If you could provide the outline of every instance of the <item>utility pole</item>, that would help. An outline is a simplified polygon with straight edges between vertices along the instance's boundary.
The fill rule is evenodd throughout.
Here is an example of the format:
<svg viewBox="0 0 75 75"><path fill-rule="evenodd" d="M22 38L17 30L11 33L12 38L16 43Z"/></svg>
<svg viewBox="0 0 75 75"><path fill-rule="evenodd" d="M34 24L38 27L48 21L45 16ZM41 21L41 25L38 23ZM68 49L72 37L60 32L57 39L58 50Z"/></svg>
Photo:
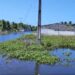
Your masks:
<svg viewBox="0 0 75 75"><path fill-rule="evenodd" d="M39 0L39 5L38 9L39 7L38 12L38 30L37 28L38 32L38 36L37 34L38 40L39 45L41 42L41 8L42 0Z"/></svg>

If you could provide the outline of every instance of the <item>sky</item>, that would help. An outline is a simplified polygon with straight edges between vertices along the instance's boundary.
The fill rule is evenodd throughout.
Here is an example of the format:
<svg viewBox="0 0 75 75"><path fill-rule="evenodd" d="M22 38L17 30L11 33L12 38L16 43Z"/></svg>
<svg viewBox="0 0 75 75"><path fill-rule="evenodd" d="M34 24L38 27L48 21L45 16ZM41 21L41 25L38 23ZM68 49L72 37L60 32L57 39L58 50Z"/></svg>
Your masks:
<svg viewBox="0 0 75 75"><path fill-rule="evenodd" d="M37 25L38 19L38 1L40 0L0 0L0 20L4 19L5 20L9 20L7 21L14 22L12 21L17 22L22 22L26 24L35 25ZM55 23L63 21L68 21L66 22L71 21L74 23L75 23L75 0L42 0L42 25Z"/></svg>

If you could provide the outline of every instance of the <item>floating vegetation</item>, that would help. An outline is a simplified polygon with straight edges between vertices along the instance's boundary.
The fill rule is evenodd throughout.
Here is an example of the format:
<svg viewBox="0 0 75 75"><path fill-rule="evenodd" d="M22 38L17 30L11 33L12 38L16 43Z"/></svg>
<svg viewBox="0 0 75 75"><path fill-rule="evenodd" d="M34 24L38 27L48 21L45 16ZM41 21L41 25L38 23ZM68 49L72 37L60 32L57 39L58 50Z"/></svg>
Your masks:
<svg viewBox="0 0 75 75"><path fill-rule="evenodd" d="M67 52L64 53L65 56L69 56L73 53L67 51Z"/></svg>
<svg viewBox="0 0 75 75"><path fill-rule="evenodd" d="M49 51L52 50L54 50L56 48L64 48L62 47L68 48L66 47L71 48L75 48L75 37L71 36L42 36L42 41L40 45L37 45L36 42L36 36L32 35L26 35L16 40L6 42L2 43L0 43L0 53L9 56L7 57L16 58L22 60L26 60L37 61L38 63L45 64L53 64L60 61L58 57L56 56L54 56L50 55ZM69 51L63 54L66 56L70 56L71 54ZM23 40L29 40L28 39L32 41L27 42Z"/></svg>
<svg viewBox="0 0 75 75"><path fill-rule="evenodd" d="M21 40L15 40L13 41L5 42L0 44L0 51L4 53L3 54L7 55L9 58L16 58L22 60L27 60L36 61L41 64L53 64L57 62L58 61L60 60L58 58L54 56L50 56L49 52L46 50L45 51L42 45L38 45L37 47L37 45L33 45L26 47L26 43Z"/></svg>

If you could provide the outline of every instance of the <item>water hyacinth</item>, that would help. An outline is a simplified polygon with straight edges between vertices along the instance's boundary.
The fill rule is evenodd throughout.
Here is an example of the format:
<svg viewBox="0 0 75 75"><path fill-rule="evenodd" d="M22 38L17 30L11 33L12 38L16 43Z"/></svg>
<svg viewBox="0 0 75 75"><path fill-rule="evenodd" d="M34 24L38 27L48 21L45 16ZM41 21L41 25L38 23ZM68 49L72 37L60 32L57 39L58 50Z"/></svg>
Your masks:
<svg viewBox="0 0 75 75"><path fill-rule="evenodd" d="M68 48L66 47L71 48L75 48L75 37L73 36L42 36L42 41L40 45L37 45L36 41L34 40L36 40L36 36L32 35L27 35L25 36L24 36L16 40L6 42L2 43L0 43L0 51L1 55L2 53L8 56L8 57L15 58L22 60L28 60L35 61L42 64L53 64L57 62L59 62L59 58L55 56L50 55L49 52L49 51L54 49L57 48L64 48L62 47ZM23 40L29 40L27 39L32 40L30 42L28 41L27 42ZM67 56L71 55L69 54L71 53L66 53Z"/></svg>

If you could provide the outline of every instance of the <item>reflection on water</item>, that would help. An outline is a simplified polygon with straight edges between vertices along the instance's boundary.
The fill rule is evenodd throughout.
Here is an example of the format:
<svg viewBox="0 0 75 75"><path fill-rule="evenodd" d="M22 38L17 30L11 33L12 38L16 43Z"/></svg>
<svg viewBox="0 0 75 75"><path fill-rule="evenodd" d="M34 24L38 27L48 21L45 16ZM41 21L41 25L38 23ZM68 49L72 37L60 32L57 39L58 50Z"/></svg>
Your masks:
<svg viewBox="0 0 75 75"><path fill-rule="evenodd" d="M58 56L61 60L61 62L54 65L37 64L39 63L32 61L22 61L20 60L14 59L8 60L10 59L7 60L5 56L5 58L1 57L0 58L0 75L75 75L75 63L74 58L75 60L75 54L74 50L66 49L57 49L51 52L50 53L55 56ZM69 65L67 64L66 63L69 63ZM70 59L65 59L68 58ZM66 64L66 66L64 65Z"/></svg>
<svg viewBox="0 0 75 75"><path fill-rule="evenodd" d="M35 62L25 61L16 60L14 59L7 63L6 59L1 57L0 60L0 75L34 75L34 72Z"/></svg>
<svg viewBox="0 0 75 75"><path fill-rule="evenodd" d="M35 68L35 75L40 75L39 72L39 66L40 66L36 61Z"/></svg>

